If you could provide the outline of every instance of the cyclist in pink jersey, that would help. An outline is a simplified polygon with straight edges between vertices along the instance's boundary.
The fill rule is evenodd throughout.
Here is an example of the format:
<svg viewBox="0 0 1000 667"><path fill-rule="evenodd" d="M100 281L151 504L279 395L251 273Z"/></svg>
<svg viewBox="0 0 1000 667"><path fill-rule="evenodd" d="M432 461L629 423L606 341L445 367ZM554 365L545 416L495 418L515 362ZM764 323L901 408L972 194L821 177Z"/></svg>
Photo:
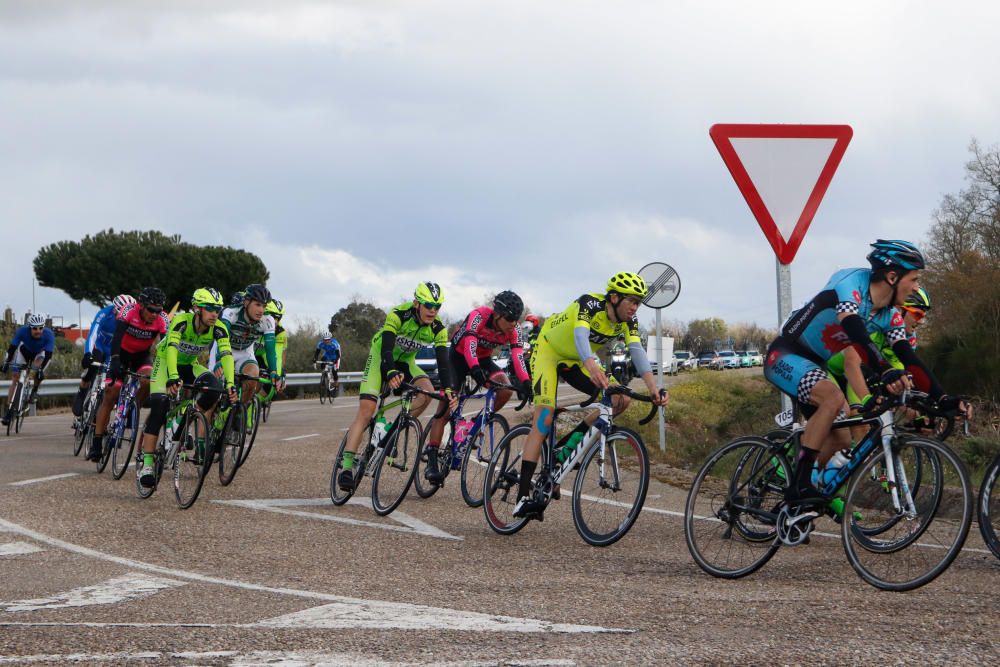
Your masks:
<svg viewBox="0 0 1000 667"><path fill-rule="evenodd" d="M151 369L151 352L153 347L167 331L170 322L163 310L165 295L161 289L149 287L142 290L137 303L126 305L117 314L115 332L111 342L111 352L108 375L109 384L97 413L94 434L87 456L88 460L99 461L103 446L103 438L106 431L110 414L116 404L126 370L149 377ZM137 397L140 406L148 393L148 379L144 379Z"/></svg>
<svg viewBox="0 0 1000 667"><path fill-rule="evenodd" d="M470 312L451 340L450 363L454 376L453 387L462 387L468 374L482 385L489 379L504 384L510 384L508 376L492 359L493 352L504 346L510 346L511 362L516 378L517 394L520 399L530 396L530 376L523 355L524 340L518 322L524 310L522 299L513 291L502 291L496 295L492 308L484 306ZM450 417L448 413L432 421L427 447L428 463L424 473L427 481L440 482L444 476L437 463L438 455L444 428ZM510 400L511 390L498 390L494 407L498 411Z"/></svg>

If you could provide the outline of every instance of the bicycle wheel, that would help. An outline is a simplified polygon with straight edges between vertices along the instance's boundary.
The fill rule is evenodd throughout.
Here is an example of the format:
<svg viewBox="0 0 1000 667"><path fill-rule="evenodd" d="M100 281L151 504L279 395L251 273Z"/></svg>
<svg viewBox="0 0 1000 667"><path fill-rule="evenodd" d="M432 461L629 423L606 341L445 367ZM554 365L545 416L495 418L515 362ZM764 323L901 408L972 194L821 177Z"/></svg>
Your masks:
<svg viewBox="0 0 1000 667"><path fill-rule="evenodd" d="M480 507L483 502L483 491L486 471L496 447L500 441L510 430L507 420L500 414L494 414L478 432L473 440L469 442L463 454L461 464L461 490L464 501L471 507Z"/></svg>
<svg viewBox="0 0 1000 667"><path fill-rule="evenodd" d="M157 443L155 460L156 478L156 483L151 487L145 487L140 482L140 475L143 465L144 454L141 448L137 452L134 466L135 472L135 483L137 494L141 499L145 499L151 496L155 491L160 479L164 466L167 465L172 469L172 456L176 455L176 449L168 453L165 446L166 430L162 429L159 435Z"/></svg>
<svg viewBox="0 0 1000 667"><path fill-rule="evenodd" d="M271 408L271 399L266 401L262 401L260 413L263 424L268 421Z"/></svg>
<svg viewBox="0 0 1000 667"><path fill-rule="evenodd" d="M115 480L121 479L125 472L131 459L139 432L139 405L137 399L133 398L127 406L121 436L117 441L111 451L111 469L112 475Z"/></svg>
<svg viewBox="0 0 1000 667"><path fill-rule="evenodd" d="M417 460L420 453L422 437L422 428L420 422L412 416L407 416L406 420L397 424L389 434L379 457L375 462L376 467L373 475L371 496L373 508L377 514L384 516L395 510L403 500L413 481L417 468Z"/></svg>
<svg viewBox="0 0 1000 667"><path fill-rule="evenodd" d="M353 488L345 491L339 487L338 477L343 468L343 455L346 448L348 433L345 432L337 452L331 473L330 486L330 499L336 505L343 505L351 498L359 485L364 473L364 468L367 460L356 454L354 467L355 483ZM370 425L363 430L360 441L361 445L367 447L371 439L371 429Z"/></svg>
<svg viewBox="0 0 1000 667"><path fill-rule="evenodd" d="M329 385L327 374L325 371L321 375L320 382L320 386L319 395L321 404L325 403L328 397Z"/></svg>
<svg viewBox="0 0 1000 667"><path fill-rule="evenodd" d="M80 427L77 432L74 444L74 456L78 456L86 441L89 448L89 437L93 430L97 409L103 397L103 392L99 390L95 393L88 394L89 398L85 403L83 412L80 418Z"/></svg>
<svg viewBox="0 0 1000 667"><path fill-rule="evenodd" d="M439 483L433 483L425 479L424 475L427 464L428 453L427 441L431 430L429 426L423 433L419 455L417 461L417 469L414 475L414 489L421 498L430 498L443 484L444 479ZM452 434L452 424L449 420L445 425L438 451L438 468L447 476L450 471L452 446L451 440Z"/></svg>
<svg viewBox="0 0 1000 667"><path fill-rule="evenodd" d="M238 466L242 466L245 463L254 444L259 426L260 400L255 396L249 403L245 404L246 413L244 445L239 461Z"/></svg>
<svg viewBox="0 0 1000 667"><path fill-rule="evenodd" d="M172 458L175 496L178 506L182 509L187 509L196 501L203 485L205 476L213 461L213 450L208 421L201 412L193 408L189 408L186 414L185 422L175 454Z"/></svg>
<svg viewBox="0 0 1000 667"><path fill-rule="evenodd" d="M530 424L521 424L512 428L498 443L484 475L483 506L487 522L495 532L505 535L511 535L522 529L528 522L529 518L514 518L513 513L517 498L523 447L531 430ZM543 451L540 461L545 460Z"/></svg>
<svg viewBox="0 0 1000 667"><path fill-rule="evenodd" d="M246 424L247 414L246 407L238 401L235 405L231 406L226 421L218 438L216 448L219 454L218 471L220 485L227 486L232 482L240 463L246 437Z"/></svg>
<svg viewBox="0 0 1000 667"><path fill-rule="evenodd" d="M1000 454L993 461L985 473L982 485L979 492L978 513L978 520L981 534L987 547L991 550L996 557L1000 559L1000 538L997 537L1000 530L1000 489L998 489L998 479L1000 479Z"/></svg>
<svg viewBox="0 0 1000 667"><path fill-rule="evenodd" d="M8 402L8 422L6 430L7 437L10 435L13 428L15 434L19 432L20 427L21 398L23 391L23 386L19 381L15 387L15 391L11 401Z"/></svg>
<svg viewBox="0 0 1000 667"><path fill-rule="evenodd" d="M703 465L694 479L685 504L684 528L688 549L697 564L707 573L720 578L740 578L755 572L771 558L780 546L775 525L778 506L783 502L783 493L790 475L790 467L783 454L763 438L749 436L734 440L716 451Z"/></svg>
<svg viewBox="0 0 1000 667"><path fill-rule="evenodd" d="M640 436L631 430L618 427L605 440L603 445L593 446L581 458L574 485L572 508L574 523L580 536L591 546L608 546L622 538L630 529L640 514L648 490L649 480L649 464L648 453Z"/></svg>
<svg viewBox="0 0 1000 667"><path fill-rule="evenodd" d="M120 426L116 423L111 431L105 432L102 444L102 448L100 457L96 464L97 473L102 473L105 469L110 461L112 449L116 446L120 436ZM114 409L113 416L117 411L117 404Z"/></svg>
<svg viewBox="0 0 1000 667"><path fill-rule="evenodd" d="M844 518L841 529L845 551L852 566L865 581L882 590L905 591L925 585L941 574L959 553L969 531L973 509L971 485L964 465L948 447L933 439L911 436L895 438L892 448L892 464L898 482L892 487L880 477L869 474L875 466L885 465L884 451L874 455L852 475L845 500ZM881 527L883 532L873 535L863 529ZM903 520L891 521L902 513ZM925 472L917 472L920 465L924 466ZM920 478L919 486L910 481ZM894 499L902 508L897 511Z"/></svg>

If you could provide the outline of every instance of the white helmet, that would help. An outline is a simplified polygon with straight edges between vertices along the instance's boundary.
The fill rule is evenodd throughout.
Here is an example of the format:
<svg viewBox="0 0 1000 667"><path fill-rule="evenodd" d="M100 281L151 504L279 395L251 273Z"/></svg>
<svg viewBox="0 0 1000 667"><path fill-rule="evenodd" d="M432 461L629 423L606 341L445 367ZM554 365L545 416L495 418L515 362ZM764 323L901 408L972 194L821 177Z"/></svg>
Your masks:
<svg viewBox="0 0 1000 667"><path fill-rule="evenodd" d="M120 294L113 299L113 304L116 314L122 310L125 306L133 304L137 301L132 296L127 294Z"/></svg>
<svg viewBox="0 0 1000 667"><path fill-rule="evenodd" d="M33 327L37 327L44 326L45 322L44 315L35 313L29 316L27 322L28 326Z"/></svg>

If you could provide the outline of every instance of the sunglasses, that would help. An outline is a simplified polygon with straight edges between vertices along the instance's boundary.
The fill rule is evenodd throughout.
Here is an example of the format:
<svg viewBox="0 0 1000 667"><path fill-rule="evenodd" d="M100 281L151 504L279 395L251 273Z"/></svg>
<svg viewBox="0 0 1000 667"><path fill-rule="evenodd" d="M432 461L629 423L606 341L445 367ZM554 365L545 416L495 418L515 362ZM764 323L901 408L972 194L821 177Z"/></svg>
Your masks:
<svg viewBox="0 0 1000 667"><path fill-rule="evenodd" d="M915 321L918 322L922 321L926 316L926 312L920 309L916 308L904 307L903 309L907 312L913 316Z"/></svg>
<svg viewBox="0 0 1000 667"><path fill-rule="evenodd" d="M435 302L421 301L419 303L428 309L435 310L439 310L443 303Z"/></svg>
<svg viewBox="0 0 1000 667"><path fill-rule="evenodd" d="M162 312L164 308L160 307L158 308L147 306L145 306L145 310L150 313L153 314L158 314Z"/></svg>
<svg viewBox="0 0 1000 667"><path fill-rule="evenodd" d="M205 305L200 307L210 312L217 313L221 313L223 309L223 306L215 305Z"/></svg>
<svg viewBox="0 0 1000 667"><path fill-rule="evenodd" d="M32 326L31 329L33 331L40 331L44 329L44 327L42 326Z"/></svg>

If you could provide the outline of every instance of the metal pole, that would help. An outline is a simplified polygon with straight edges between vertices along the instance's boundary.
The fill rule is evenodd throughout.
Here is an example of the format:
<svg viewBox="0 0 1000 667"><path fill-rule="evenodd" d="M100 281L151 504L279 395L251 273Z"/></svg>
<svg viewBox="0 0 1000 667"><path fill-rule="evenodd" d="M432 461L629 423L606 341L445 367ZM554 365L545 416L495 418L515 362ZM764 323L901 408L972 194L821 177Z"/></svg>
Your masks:
<svg viewBox="0 0 1000 667"><path fill-rule="evenodd" d="M36 311L35 287L35 280L33 277L32 282L32 313L34 314Z"/></svg>
<svg viewBox="0 0 1000 667"><path fill-rule="evenodd" d="M792 307L790 264L783 264L776 256L777 308L778 306L778 326L781 326L791 313ZM782 392L782 410L787 411L792 410L792 403L790 398Z"/></svg>
<svg viewBox="0 0 1000 667"><path fill-rule="evenodd" d="M657 307L655 319L656 341L656 353L658 369L657 378L657 383L658 389L663 389L664 385L664 378L662 334L661 315L661 309ZM665 425L663 411L662 409L658 411L658 422L659 444L661 451L665 451Z"/></svg>

